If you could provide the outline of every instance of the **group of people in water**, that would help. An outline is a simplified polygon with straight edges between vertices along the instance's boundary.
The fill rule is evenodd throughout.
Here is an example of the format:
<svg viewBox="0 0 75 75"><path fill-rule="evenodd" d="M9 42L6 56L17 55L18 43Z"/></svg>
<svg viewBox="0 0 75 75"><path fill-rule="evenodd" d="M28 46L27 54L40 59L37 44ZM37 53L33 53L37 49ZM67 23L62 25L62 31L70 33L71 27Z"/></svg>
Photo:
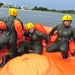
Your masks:
<svg viewBox="0 0 75 75"><path fill-rule="evenodd" d="M68 58L69 43L72 37L73 40L75 40L75 29L70 25L72 22L72 16L68 15L64 15L62 18L62 24L56 25L58 26L53 27L49 34L50 35L47 35L35 29L34 24L30 22L26 24L26 28L27 30L26 32L25 30L23 34L24 27L24 26L21 20L17 18L18 13L17 9L13 8L10 8L9 11L9 15L8 17L4 17L0 18L0 29L1 33L0 40L0 49L3 48L6 44L9 51L9 54L2 56L2 62L0 63L0 67L2 67L6 64L8 60L13 58L17 56L19 56L26 53L34 53L41 54L43 49L42 40L43 38L46 42L47 45L48 43L48 41L54 33L56 31L58 32L56 32L58 36L55 42L49 46L47 47L46 51L49 52L56 52L60 51L62 53L62 57L65 59ZM22 36L30 37L30 41L28 42L25 41L21 41L19 45L18 46L17 48L17 39L21 40L24 37ZM32 50L32 52L29 52L29 50Z"/></svg>

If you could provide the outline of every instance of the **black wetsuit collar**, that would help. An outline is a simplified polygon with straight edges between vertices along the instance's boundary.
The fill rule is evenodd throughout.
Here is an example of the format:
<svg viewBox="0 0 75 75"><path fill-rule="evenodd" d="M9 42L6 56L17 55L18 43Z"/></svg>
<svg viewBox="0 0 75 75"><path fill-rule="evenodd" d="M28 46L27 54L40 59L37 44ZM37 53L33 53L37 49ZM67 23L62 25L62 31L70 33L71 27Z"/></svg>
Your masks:
<svg viewBox="0 0 75 75"><path fill-rule="evenodd" d="M71 27L70 26L69 24L69 26L65 26L64 24L61 25L65 28Z"/></svg>

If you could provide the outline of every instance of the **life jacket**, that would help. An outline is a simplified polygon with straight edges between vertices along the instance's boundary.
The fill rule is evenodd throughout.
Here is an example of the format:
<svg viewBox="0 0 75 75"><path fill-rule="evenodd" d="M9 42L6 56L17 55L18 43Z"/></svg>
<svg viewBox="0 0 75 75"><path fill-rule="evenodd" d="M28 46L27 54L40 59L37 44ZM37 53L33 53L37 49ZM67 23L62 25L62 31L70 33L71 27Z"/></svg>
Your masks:
<svg viewBox="0 0 75 75"><path fill-rule="evenodd" d="M16 19L14 22L14 26L17 33L18 39L21 40L22 38L22 25L20 21Z"/></svg>
<svg viewBox="0 0 75 75"><path fill-rule="evenodd" d="M2 30L6 30L7 28L6 24L2 21L0 21L0 29Z"/></svg>

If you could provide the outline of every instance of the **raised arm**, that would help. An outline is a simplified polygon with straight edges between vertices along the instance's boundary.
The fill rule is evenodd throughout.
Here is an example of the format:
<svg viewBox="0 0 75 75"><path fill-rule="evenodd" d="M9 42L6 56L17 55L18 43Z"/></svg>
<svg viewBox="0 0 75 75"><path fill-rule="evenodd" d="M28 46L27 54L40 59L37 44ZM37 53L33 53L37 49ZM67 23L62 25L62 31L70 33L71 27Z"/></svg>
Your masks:
<svg viewBox="0 0 75 75"><path fill-rule="evenodd" d="M53 35L53 33L57 30L57 26L53 27L49 34L49 37Z"/></svg>

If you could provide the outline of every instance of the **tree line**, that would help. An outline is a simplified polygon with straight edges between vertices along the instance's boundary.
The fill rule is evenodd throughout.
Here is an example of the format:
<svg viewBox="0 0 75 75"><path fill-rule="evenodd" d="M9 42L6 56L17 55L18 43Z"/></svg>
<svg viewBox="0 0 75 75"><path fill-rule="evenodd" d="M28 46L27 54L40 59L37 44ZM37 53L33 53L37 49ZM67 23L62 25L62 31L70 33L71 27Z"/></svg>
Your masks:
<svg viewBox="0 0 75 75"><path fill-rule="evenodd" d="M43 7L39 7L35 6L35 7L31 9L33 10L42 11L46 11L55 12L62 13L66 13L75 14L75 10L60 10L52 9L48 9Z"/></svg>
<svg viewBox="0 0 75 75"><path fill-rule="evenodd" d="M3 4L4 6L4 3L0 3L0 8Z"/></svg>

